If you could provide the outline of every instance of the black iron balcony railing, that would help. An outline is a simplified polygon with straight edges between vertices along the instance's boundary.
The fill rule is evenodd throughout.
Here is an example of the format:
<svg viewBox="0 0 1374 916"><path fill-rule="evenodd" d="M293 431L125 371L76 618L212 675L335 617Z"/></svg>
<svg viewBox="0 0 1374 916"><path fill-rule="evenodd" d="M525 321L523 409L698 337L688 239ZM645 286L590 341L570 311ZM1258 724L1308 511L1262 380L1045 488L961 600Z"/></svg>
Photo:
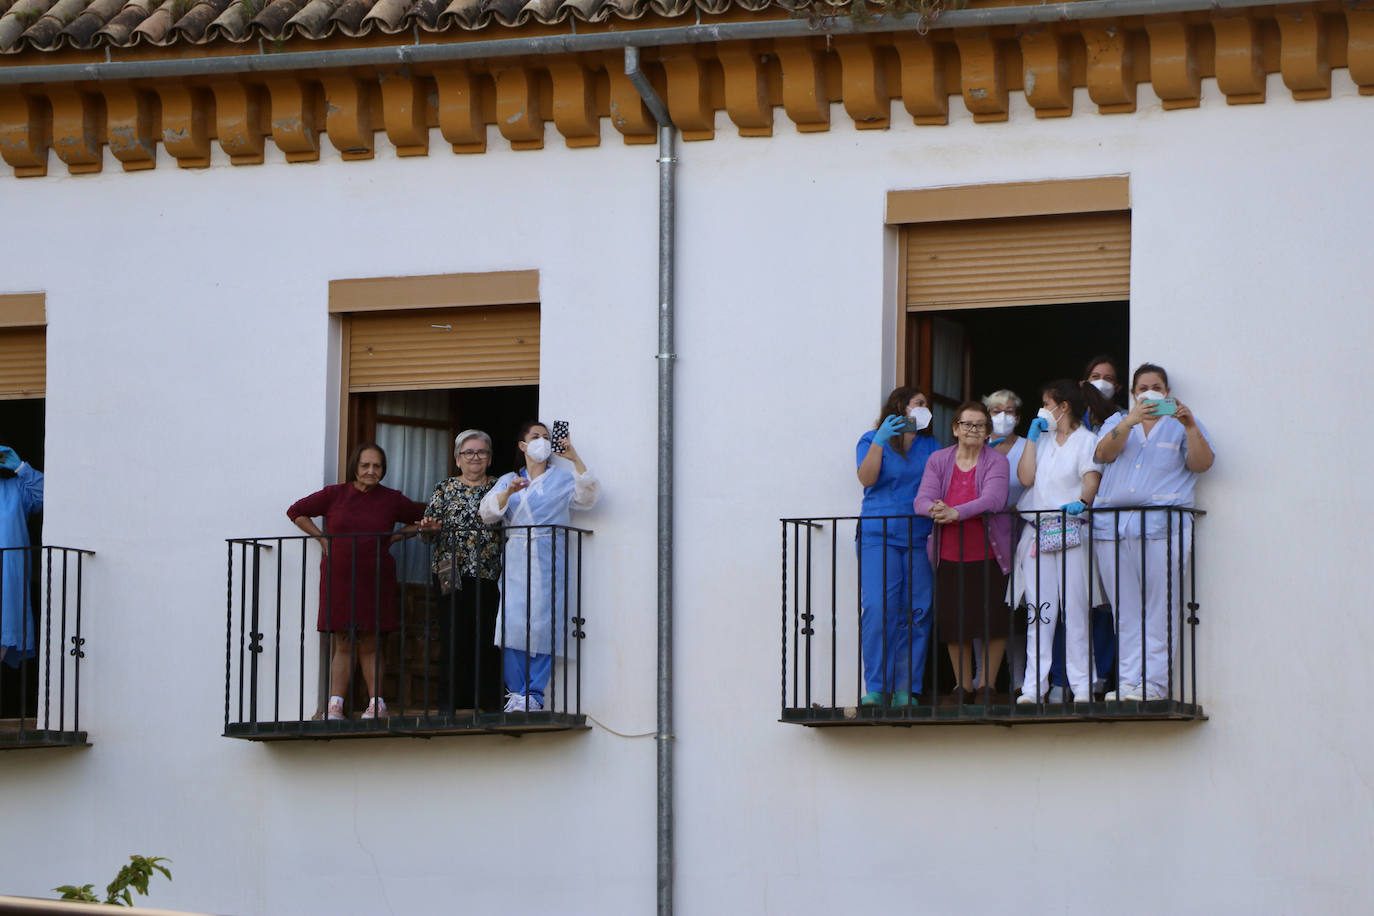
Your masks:
<svg viewBox="0 0 1374 916"><path fill-rule="evenodd" d="M0 749L88 746L87 733L81 729L80 712L81 662L85 658L83 628L83 561L94 553L85 549L51 546L0 548L0 601L4 601L0 625L4 649L0 672Z"/></svg>
<svg viewBox="0 0 1374 916"><path fill-rule="evenodd" d="M224 736L265 740L529 733L587 728L581 702L581 652L585 631L581 575L586 529L555 525L479 529L509 557L497 579L464 579L466 586L447 590L431 572L432 546L423 538L385 534L228 538ZM350 673L343 709L330 709L331 667ZM400 574L393 587L386 569L393 563ZM371 704L373 690L385 703L384 712ZM513 662L531 671L528 675L512 675ZM445 528L439 537L469 533ZM324 558L315 540L328 542Z"/></svg>
<svg viewBox="0 0 1374 916"><path fill-rule="evenodd" d="M921 596L920 572L901 577L918 520L910 516L869 517L862 520L869 542L896 545L897 551L859 549L856 516L782 519L782 644L781 721L814 726L1020 723L1119 720L1205 720L1197 689L1197 569L1194 530L1203 511L1177 507L1087 510L1076 520L1062 510L983 515L981 545L964 544L964 527L935 525L931 535L938 558L943 537L959 537L959 557L980 546L970 580L955 574L955 584L931 571L929 600ZM1093 686L1074 692L1060 671L1064 649L1052 652L1049 640L1065 632L1069 614L1079 614L1074 630L1088 634L1086 667ZM980 674L973 688L955 672L963 665L947 645L970 646ZM1006 653L992 657L987 647L1006 637ZM868 632L868 669L881 657L879 670L865 670L864 632ZM1081 634L1072 649L1083 672ZM952 600L953 620L934 611ZM1003 579L997 556L1000 549L1010 569ZM1011 536L995 543L994 522Z"/></svg>

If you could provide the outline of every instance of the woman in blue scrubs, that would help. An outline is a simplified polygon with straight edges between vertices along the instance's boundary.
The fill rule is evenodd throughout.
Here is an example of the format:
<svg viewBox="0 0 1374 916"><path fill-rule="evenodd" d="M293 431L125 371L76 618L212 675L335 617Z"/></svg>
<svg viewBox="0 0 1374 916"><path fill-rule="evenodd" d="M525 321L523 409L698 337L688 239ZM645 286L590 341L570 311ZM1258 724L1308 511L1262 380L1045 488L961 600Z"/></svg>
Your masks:
<svg viewBox="0 0 1374 916"><path fill-rule="evenodd" d="M30 574L28 516L41 511L43 504L43 475L25 462L10 448L0 446L0 547L8 548L0 558L3 587L0 598L0 657L13 668L34 654L34 629L29 603Z"/></svg>
<svg viewBox="0 0 1374 916"><path fill-rule="evenodd" d="M885 401L876 428L861 435L856 448L857 477L865 489L856 536L861 592L860 638L865 690L859 703L866 706L882 705L885 695L893 706L908 705L921 690L930 626L931 571L925 545L932 526L931 519L915 516L913 506L928 457L939 448L931 433L931 412L928 397L917 388L902 386L892 391Z"/></svg>

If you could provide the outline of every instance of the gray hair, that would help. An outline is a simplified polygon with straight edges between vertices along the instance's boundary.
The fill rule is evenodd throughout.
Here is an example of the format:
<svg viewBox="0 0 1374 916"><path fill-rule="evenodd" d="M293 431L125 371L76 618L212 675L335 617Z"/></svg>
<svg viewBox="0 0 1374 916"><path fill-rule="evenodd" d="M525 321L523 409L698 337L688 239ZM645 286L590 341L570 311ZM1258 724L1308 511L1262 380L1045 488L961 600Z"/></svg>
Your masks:
<svg viewBox="0 0 1374 916"><path fill-rule="evenodd" d="M997 407L1003 409L1010 405L1012 409L1018 412L1023 404L1022 399L1009 389L1000 389L982 398L984 405L990 409Z"/></svg>
<svg viewBox="0 0 1374 916"><path fill-rule="evenodd" d="M485 442L487 450L492 452L493 446L492 439L486 432L476 429L468 429L461 432L455 437L454 444L454 453L456 457L463 444L466 440L474 437L479 438Z"/></svg>

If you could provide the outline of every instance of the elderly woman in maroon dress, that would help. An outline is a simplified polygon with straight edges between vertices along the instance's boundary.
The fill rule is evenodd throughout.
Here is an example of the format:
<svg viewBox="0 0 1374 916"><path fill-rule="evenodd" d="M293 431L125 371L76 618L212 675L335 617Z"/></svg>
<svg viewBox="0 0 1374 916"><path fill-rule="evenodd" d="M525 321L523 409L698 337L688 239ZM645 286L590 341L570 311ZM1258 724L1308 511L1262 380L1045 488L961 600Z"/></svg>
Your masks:
<svg viewBox="0 0 1374 916"><path fill-rule="evenodd" d="M381 657L377 651L378 633L397 629L396 591L397 585L394 561L387 549L396 523L407 525L402 532L413 532L426 507L405 497L401 492L379 485L386 472L386 455L376 443L365 443L354 449L347 466L348 483L329 486L292 504L286 514L299 528L320 541L322 552L318 630L332 634L328 719L345 719L343 697L349 681L354 657L361 666L371 700L362 718L385 717L387 713L377 685L381 675ZM326 530L322 531L312 519L323 515ZM372 537L352 537L348 535L376 535Z"/></svg>

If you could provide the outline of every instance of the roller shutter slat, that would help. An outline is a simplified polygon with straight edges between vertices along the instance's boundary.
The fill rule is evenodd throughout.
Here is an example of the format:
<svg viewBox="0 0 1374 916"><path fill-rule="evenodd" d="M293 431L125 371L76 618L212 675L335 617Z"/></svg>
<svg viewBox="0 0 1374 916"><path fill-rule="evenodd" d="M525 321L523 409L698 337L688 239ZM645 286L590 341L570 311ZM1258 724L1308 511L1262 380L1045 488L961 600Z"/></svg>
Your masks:
<svg viewBox="0 0 1374 916"><path fill-rule="evenodd" d="M522 305L350 314L349 319L349 391L423 390L538 383L539 365L539 306ZM431 325L451 325L450 331Z"/></svg>
<svg viewBox="0 0 1374 916"><path fill-rule="evenodd" d="M46 361L45 356L45 328L0 329L0 400L45 398Z"/></svg>
<svg viewBox="0 0 1374 916"><path fill-rule="evenodd" d="M1118 212L975 220L911 225L905 229L907 307L909 311L978 306L1004 306L1123 300L1129 299L1130 247L1130 212Z"/></svg>

